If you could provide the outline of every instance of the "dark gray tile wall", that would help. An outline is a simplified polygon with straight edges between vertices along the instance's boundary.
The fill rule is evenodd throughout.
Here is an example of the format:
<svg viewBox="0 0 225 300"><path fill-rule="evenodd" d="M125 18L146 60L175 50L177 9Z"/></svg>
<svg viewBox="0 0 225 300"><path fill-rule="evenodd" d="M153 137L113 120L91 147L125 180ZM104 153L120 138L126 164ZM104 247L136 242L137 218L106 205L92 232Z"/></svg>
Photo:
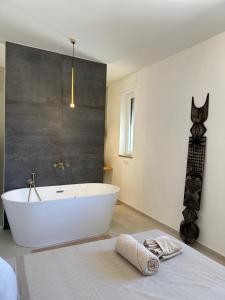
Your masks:
<svg viewBox="0 0 225 300"><path fill-rule="evenodd" d="M5 138L5 190L25 187L27 180L32 172L36 172L38 186L91 182L102 182L103 178L104 128L106 81L106 65L76 58L74 62L75 68L75 87L76 107L74 111L69 107L71 87L71 57L11 43L6 43L6 100L5 107L6 111ZM52 164L62 161L71 165L63 171L53 168Z"/></svg>
<svg viewBox="0 0 225 300"><path fill-rule="evenodd" d="M3 192L3 186L4 176L3 172L4 168L4 101L4 85L5 69L2 67L0 67L0 196ZM0 226L4 225L3 224L3 217L2 219L3 213L3 208L1 198L0 201Z"/></svg>

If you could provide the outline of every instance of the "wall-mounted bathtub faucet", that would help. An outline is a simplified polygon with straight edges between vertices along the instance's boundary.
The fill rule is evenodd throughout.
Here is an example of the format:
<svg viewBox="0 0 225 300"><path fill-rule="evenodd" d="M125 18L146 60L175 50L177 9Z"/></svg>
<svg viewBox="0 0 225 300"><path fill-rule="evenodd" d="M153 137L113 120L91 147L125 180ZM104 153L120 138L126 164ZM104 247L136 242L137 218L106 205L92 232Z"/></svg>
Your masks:
<svg viewBox="0 0 225 300"><path fill-rule="evenodd" d="M40 201L42 201L40 196L36 188L35 183L35 175L36 175L35 173L31 173L31 177L30 180L29 178L27 182L29 186L28 202L30 202L30 198L32 189L33 188L35 192L37 197L39 200Z"/></svg>
<svg viewBox="0 0 225 300"><path fill-rule="evenodd" d="M66 166L67 168L71 166L67 163L64 164L63 162L58 162L60 163L55 163L53 164L53 168L57 168L63 170L65 169Z"/></svg>

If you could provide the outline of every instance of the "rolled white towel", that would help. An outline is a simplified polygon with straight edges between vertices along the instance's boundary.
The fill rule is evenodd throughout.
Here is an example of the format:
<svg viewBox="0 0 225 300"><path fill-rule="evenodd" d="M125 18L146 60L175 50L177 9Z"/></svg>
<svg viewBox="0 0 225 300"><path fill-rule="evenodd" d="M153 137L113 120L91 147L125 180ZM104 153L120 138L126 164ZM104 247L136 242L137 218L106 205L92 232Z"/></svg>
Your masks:
<svg viewBox="0 0 225 300"><path fill-rule="evenodd" d="M159 265L159 261L158 257L153 254L149 251L140 243L131 236L127 234L121 234L117 239L115 247L115 250L122 256L138 269L145 275L151 275L158 271Z"/></svg>

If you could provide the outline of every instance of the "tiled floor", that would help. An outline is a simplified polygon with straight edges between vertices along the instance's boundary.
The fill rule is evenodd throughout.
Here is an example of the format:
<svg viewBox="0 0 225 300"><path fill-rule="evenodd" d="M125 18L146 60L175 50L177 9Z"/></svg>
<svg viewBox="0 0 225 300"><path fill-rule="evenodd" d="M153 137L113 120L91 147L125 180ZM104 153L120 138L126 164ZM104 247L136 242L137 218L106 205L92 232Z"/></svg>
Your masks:
<svg viewBox="0 0 225 300"><path fill-rule="evenodd" d="M120 204L115 206L114 214L111 226L107 233L113 237L117 236L121 233L132 233L145 231L147 230L158 229L168 233L178 238L179 238L176 232L172 230L158 222L146 216L127 206L123 204ZM32 248L26 248L18 246L14 243L10 231L4 231L0 228L0 256L4 258L8 258L25 254L31 252ZM221 263L225 265L225 258L213 254L204 247L197 244L193 247L195 248L204 254Z"/></svg>
<svg viewBox="0 0 225 300"><path fill-rule="evenodd" d="M175 231L167 229L169 228L165 226L164 226L160 223L129 207L128 206L121 203L122 204L116 205L110 230L108 232L112 237L117 236L121 233L133 233L145 231L149 230L158 229L173 235L177 238Z"/></svg>

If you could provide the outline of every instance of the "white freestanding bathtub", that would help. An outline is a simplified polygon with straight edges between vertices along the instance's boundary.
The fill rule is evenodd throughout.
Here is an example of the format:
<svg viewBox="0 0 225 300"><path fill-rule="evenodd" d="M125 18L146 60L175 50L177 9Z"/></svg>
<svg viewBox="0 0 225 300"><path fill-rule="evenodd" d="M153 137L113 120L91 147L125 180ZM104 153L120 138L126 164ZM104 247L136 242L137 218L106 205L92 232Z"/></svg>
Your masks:
<svg viewBox="0 0 225 300"><path fill-rule="evenodd" d="M86 184L81 184L41 187L36 188L40 196L42 201L39 200L33 188L31 194L30 203L28 200L29 188L18 189L7 192L2 195L3 204L6 212L13 237L16 244L26 247L40 247L50 245L101 235L107 231L111 222L114 205L117 199L119 188L112 185L97 183L90 183Z"/></svg>

